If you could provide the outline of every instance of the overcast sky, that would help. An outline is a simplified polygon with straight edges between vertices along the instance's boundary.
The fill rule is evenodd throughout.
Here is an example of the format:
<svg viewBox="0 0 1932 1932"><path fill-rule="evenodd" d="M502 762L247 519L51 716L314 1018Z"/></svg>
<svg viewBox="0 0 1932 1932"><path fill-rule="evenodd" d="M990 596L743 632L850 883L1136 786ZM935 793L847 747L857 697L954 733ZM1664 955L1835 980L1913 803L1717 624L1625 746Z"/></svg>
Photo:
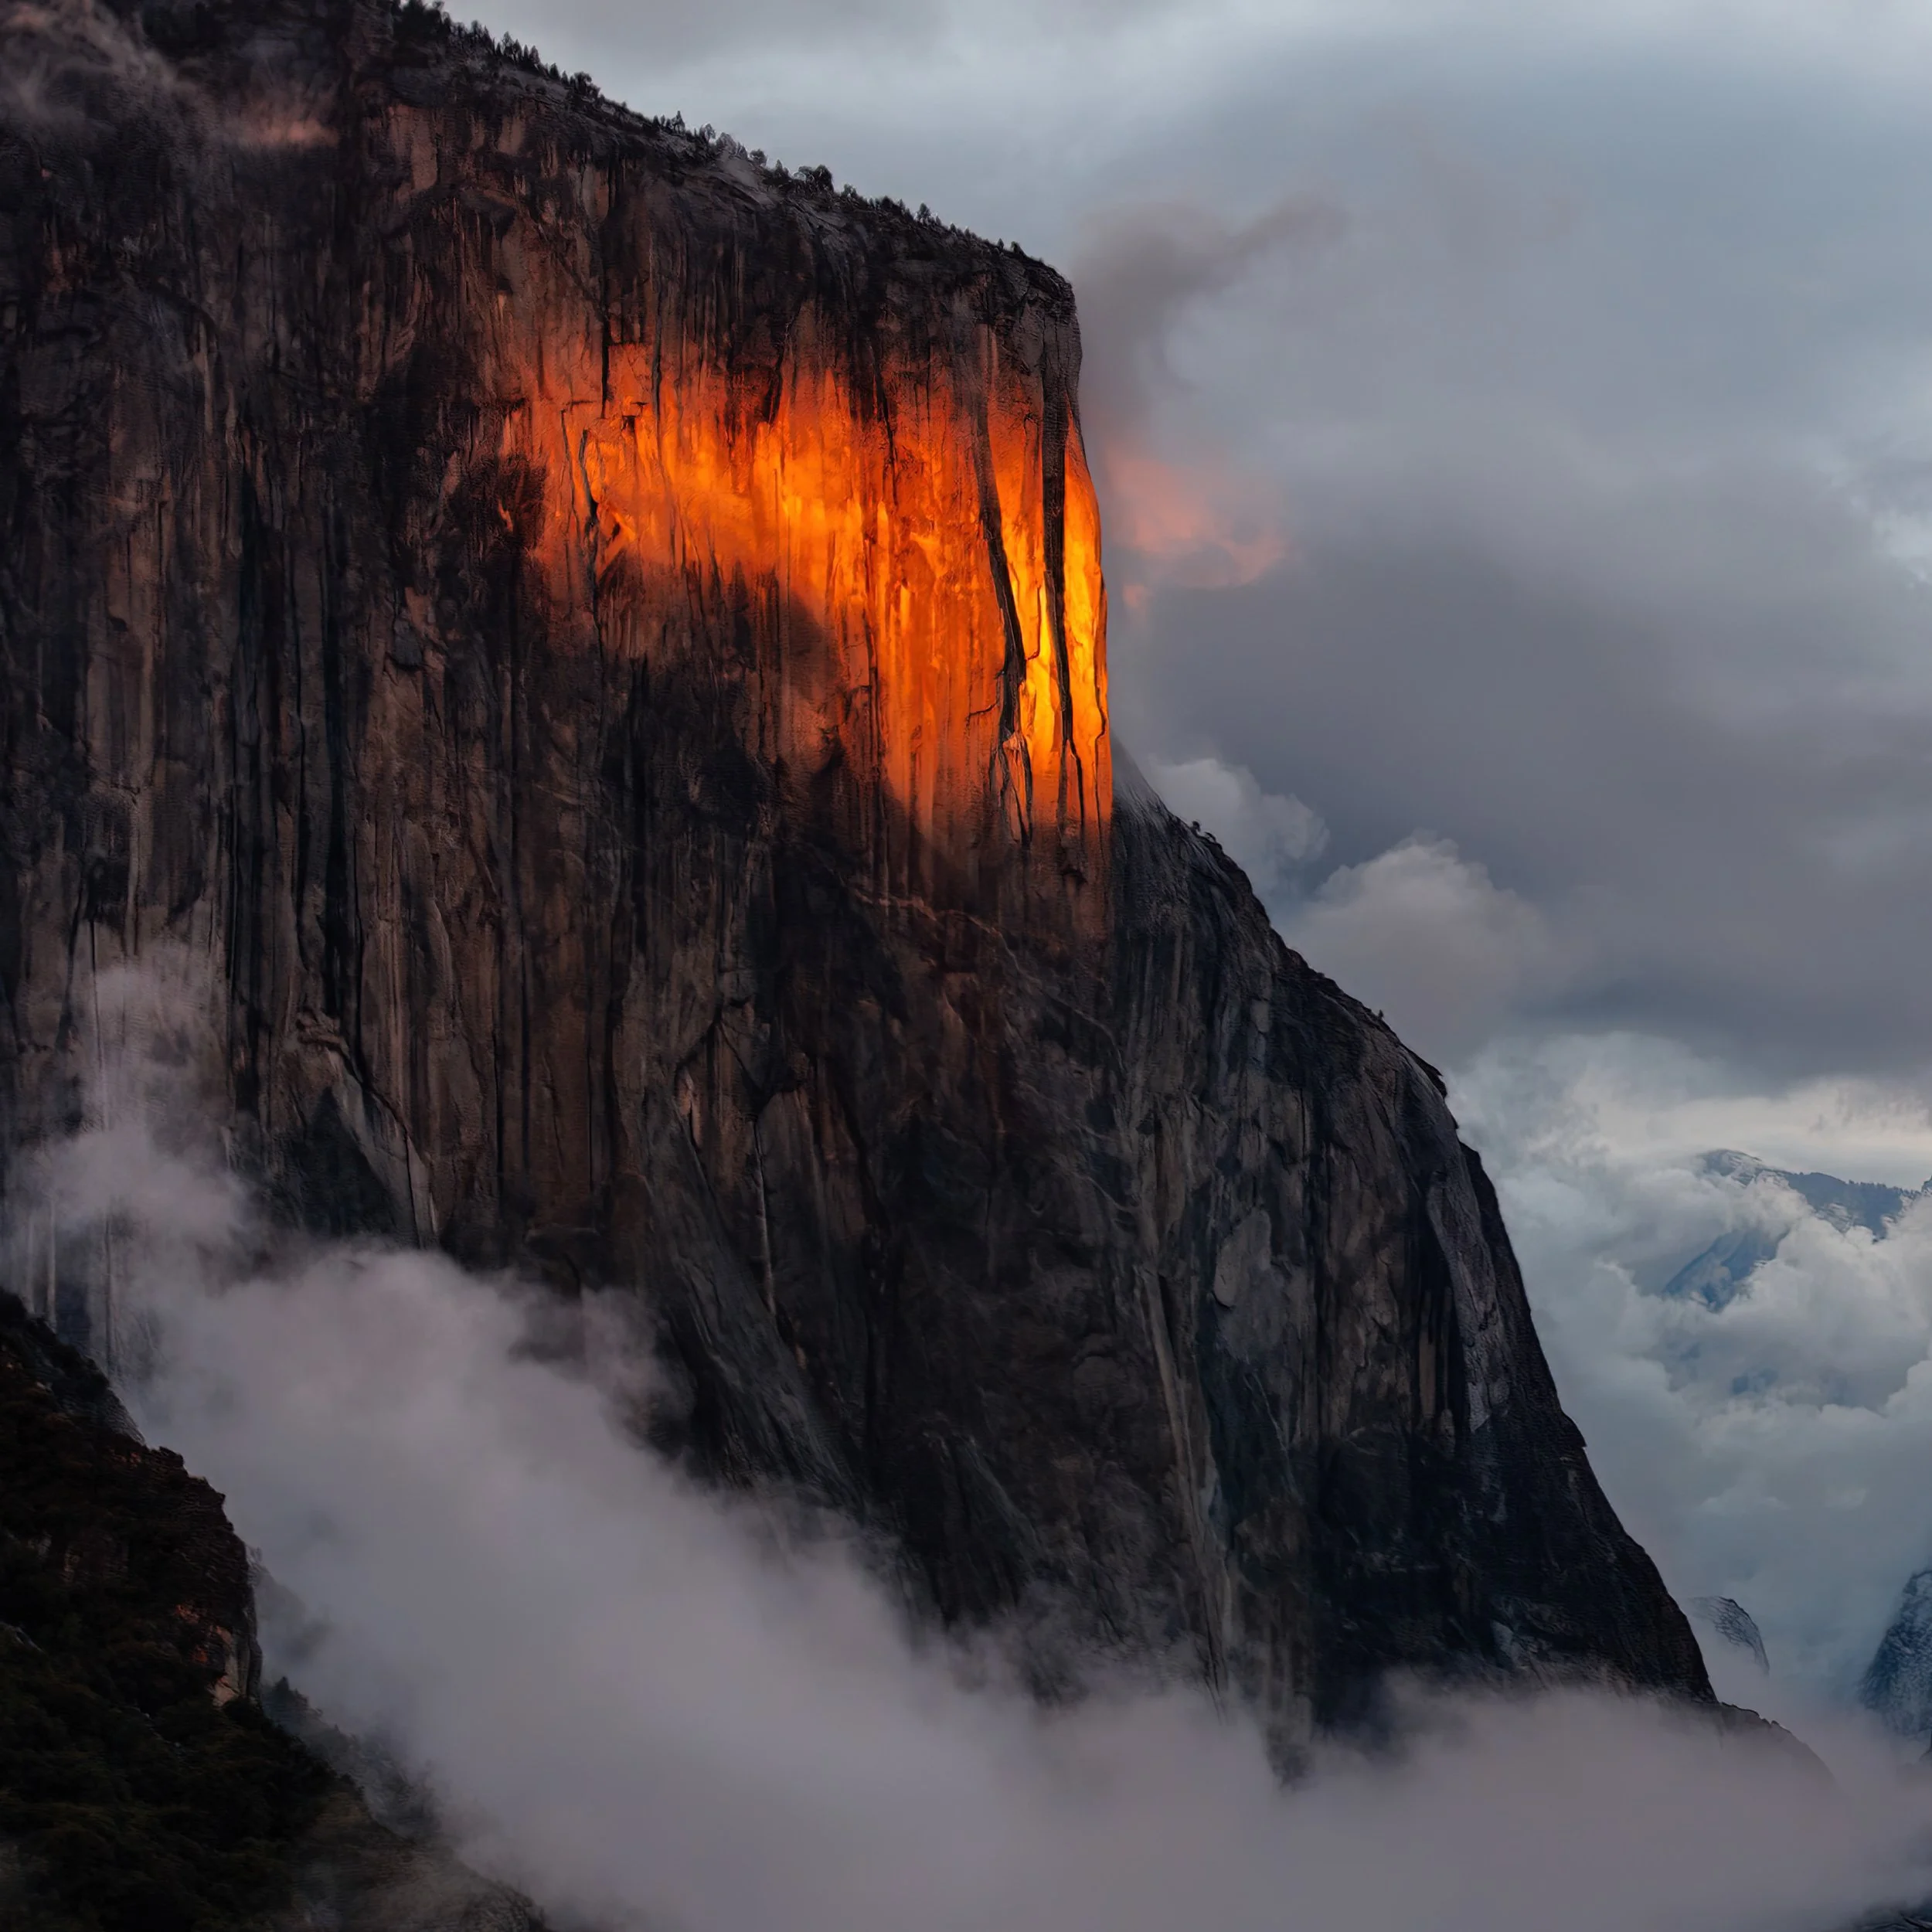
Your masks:
<svg viewBox="0 0 1932 1932"><path fill-rule="evenodd" d="M1445 1067L1464 1124L1497 1167L1559 1376L1611 1491L1681 1590L1739 1593L1815 1682L1851 1683L1907 1568L1932 1558L1932 1236L1873 1254L1865 1236L1809 1236L1780 1256L1784 1276L1709 1317L1659 1308L1643 1270L1764 1208L1691 1175L1699 1148L1739 1145L1777 1163L1917 1185L1932 1162L1932 7L1878 0L1713 5L1461 0L488 0L485 16L645 111L669 113L1023 246L1066 268L1080 293L1088 357L1083 409L1104 502L1118 736L1181 812L1215 830L1253 876L1284 934Z"/></svg>

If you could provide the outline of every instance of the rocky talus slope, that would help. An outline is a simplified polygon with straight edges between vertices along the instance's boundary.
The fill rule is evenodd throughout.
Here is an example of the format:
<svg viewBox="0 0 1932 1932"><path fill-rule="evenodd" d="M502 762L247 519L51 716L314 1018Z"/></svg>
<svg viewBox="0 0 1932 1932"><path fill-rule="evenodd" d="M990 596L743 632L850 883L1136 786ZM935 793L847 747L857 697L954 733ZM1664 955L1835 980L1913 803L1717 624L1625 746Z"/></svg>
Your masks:
<svg viewBox="0 0 1932 1932"><path fill-rule="evenodd" d="M1424 1066L1374 1017L1283 948L1238 871L1112 770L1098 523L1077 415L1078 329L1067 285L1026 256L621 109L423 9L359 0L58 1L0 13L0 1104L15 1148L74 1118L97 976L124 961L187 957L214 990L236 1155L314 1226L379 1232L548 1280L648 1291L675 1386L657 1428L714 1474L788 1480L896 1536L935 1610L965 1620L1050 1608L1093 1645L1176 1660L1258 1699L1286 1741L1359 1710L1391 1666L1566 1673L1708 1697L1690 1630L1601 1495L1547 1373L1492 1191ZM110 1312L74 1258L37 1255L25 1278L77 1333Z"/></svg>

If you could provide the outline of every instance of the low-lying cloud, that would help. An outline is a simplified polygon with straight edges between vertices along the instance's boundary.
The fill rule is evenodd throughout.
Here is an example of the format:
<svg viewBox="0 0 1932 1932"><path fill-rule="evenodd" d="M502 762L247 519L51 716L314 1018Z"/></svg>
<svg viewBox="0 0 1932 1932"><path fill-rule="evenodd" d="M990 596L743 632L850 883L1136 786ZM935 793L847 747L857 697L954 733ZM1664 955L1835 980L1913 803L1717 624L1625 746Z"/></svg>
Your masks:
<svg viewBox="0 0 1932 1932"><path fill-rule="evenodd" d="M511 1281L478 1280L437 1255L357 1246L292 1247L257 1220L244 1192L194 1149L210 1145L146 1074L115 1077L96 1125L42 1162L35 1213L71 1245L118 1230L116 1288L143 1422L224 1490L234 1521L302 1610L274 1658L334 1720L384 1739L434 1785L466 1853L570 1923L809 1932L898 1932L909 1924L971 1932L1168 1932L1185 1923L1308 1932L1398 1924L1432 1932L1627 1932L1632 1923L1699 1932L1810 1932L1932 1883L1923 1798L1869 1756L1835 1789L1804 1762L1644 1702L1573 1693L1413 1706L1408 1745L1373 1759L1335 1747L1294 1791L1276 1784L1253 1726L1192 1689L1097 1685L1083 1702L1045 1713L1007 1685L994 1651L970 1656L910 1630L890 1587L835 1533L800 1536L780 1506L702 1491L639 1445L625 1424L640 1393L633 1294L593 1298L570 1311Z"/></svg>

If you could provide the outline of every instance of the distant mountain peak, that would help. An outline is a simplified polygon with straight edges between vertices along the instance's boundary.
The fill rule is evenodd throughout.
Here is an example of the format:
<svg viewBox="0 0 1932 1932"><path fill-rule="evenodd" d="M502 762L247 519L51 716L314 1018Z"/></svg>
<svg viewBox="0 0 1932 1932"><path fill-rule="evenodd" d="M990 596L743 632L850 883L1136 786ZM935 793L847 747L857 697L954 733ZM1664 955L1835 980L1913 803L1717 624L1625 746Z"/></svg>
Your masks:
<svg viewBox="0 0 1932 1932"><path fill-rule="evenodd" d="M1857 1226L1883 1240L1898 1218L1927 1191L1848 1179L1823 1172L1780 1169L1740 1149L1719 1149L1704 1153L1695 1162L1697 1172L1736 1182L1746 1189L1768 1180L1798 1196L1812 1214L1844 1233ZM1668 1298L1699 1301L1714 1311L1726 1307L1742 1291L1753 1272L1776 1254L1788 1230L1760 1226L1727 1230L1686 1262L1663 1285L1661 1292Z"/></svg>
<svg viewBox="0 0 1932 1932"><path fill-rule="evenodd" d="M1861 1681L1858 1701L1897 1735L1932 1740L1932 1567L1913 1573L1904 1586L1899 1607Z"/></svg>
<svg viewBox="0 0 1932 1932"><path fill-rule="evenodd" d="M1891 1224L1925 1190L1900 1188L1879 1182L1849 1180L1824 1172L1781 1169L1738 1149L1719 1149L1701 1155L1697 1164L1700 1172L1736 1181L1747 1186L1765 1179L1780 1182L1803 1199L1815 1212L1842 1230L1859 1225L1883 1239Z"/></svg>
<svg viewBox="0 0 1932 1932"><path fill-rule="evenodd" d="M1695 1622L1706 1626L1730 1645L1745 1650L1753 1656L1760 1669L1769 1673L1768 1660L1760 1631L1751 1615L1733 1598L1719 1596L1704 1596L1689 1599L1684 1606Z"/></svg>

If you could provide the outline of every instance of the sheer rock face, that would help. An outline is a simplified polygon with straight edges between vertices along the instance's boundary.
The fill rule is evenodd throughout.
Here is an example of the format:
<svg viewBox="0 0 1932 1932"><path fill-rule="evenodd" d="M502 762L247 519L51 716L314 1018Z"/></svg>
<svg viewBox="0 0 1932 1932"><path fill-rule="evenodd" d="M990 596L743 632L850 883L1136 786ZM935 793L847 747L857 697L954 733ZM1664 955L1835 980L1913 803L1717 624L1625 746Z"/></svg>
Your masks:
<svg viewBox="0 0 1932 1932"><path fill-rule="evenodd" d="M352 0L14 15L5 31L16 86L0 138L0 662L6 682L0 957L15 1141L70 1115L93 977L112 961L185 948L220 985L237 1145L311 1222L392 1233L578 1287L634 1284L652 1294L679 1393L662 1425L716 1471L787 1476L896 1531L947 1616L1053 1603L1102 1642L1185 1658L1256 1692L1287 1731L1348 1713L1390 1665L1565 1667L1709 1696L1689 1629L1602 1499L1545 1369L1492 1195L1427 1071L1375 1019L1284 949L1235 869L1131 787L1113 808L1097 526L1074 406L1078 335L1066 285L1028 259L617 111L436 24Z"/></svg>

